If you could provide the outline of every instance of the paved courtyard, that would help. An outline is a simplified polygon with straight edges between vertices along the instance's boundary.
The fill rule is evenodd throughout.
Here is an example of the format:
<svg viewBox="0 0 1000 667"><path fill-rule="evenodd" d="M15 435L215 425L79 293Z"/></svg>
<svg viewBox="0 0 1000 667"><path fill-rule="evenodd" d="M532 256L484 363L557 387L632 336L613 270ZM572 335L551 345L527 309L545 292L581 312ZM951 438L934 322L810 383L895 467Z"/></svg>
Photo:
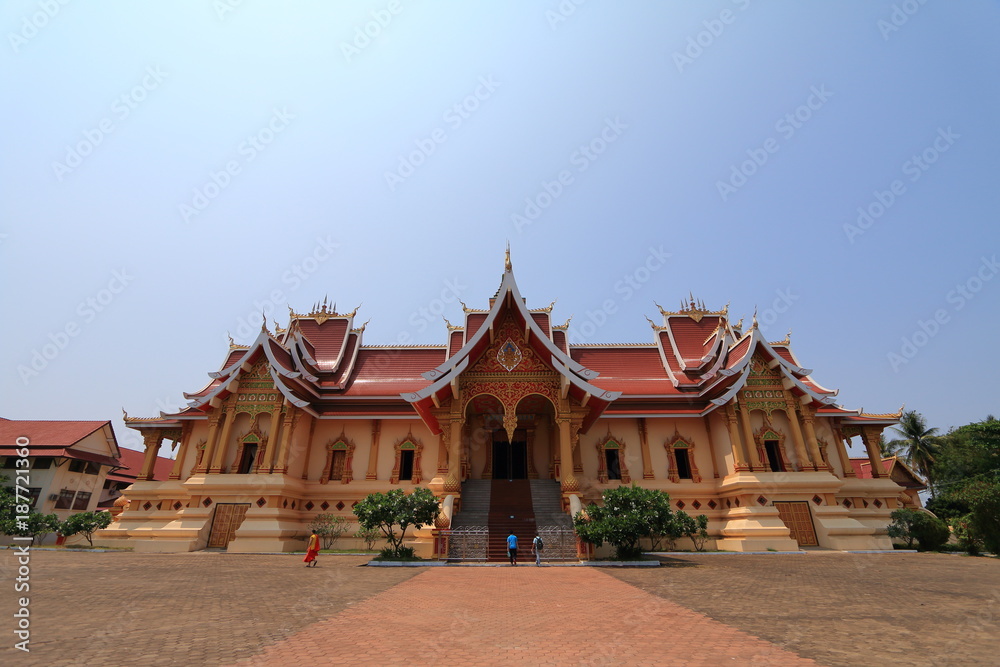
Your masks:
<svg viewBox="0 0 1000 667"><path fill-rule="evenodd" d="M469 568L367 568L363 556L322 556L320 567L305 569L300 556L206 553L159 555L35 551L31 556L30 593L15 593L16 559L11 551L0 551L0 615L10 626L0 651L0 665L352 664L416 665L446 662L450 664L648 665L931 665L1000 663L1000 561L931 554L857 555L819 552L794 556L686 555L656 569L606 569L520 566ZM31 654L13 649L13 613L22 594L31 597Z"/></svg>

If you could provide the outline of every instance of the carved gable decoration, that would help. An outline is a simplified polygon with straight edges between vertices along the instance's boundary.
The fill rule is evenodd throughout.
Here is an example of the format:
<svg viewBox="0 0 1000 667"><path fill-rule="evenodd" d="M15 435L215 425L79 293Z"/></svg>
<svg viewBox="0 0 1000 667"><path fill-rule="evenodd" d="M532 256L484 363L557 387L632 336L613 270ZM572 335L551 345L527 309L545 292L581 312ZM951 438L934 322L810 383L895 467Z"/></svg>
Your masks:
<svg viewBox="0 0 1000 667"><path fill-rule="evenodd" d="M274 385L269 369L269 364L266 358L262 356L253 366L248 373L245 373L240 376L239 387L241 392L244 390L267 389L273 389Z"/></svg>
<svg viewBox="0 0 1000 667"><path fill-rule="evenodd" d="M552 370L544 364L524 340L523 331L515 323L509 314L495 330L493 341L482 356L467 372L475 373L496 374L538 373Z"/></svg>

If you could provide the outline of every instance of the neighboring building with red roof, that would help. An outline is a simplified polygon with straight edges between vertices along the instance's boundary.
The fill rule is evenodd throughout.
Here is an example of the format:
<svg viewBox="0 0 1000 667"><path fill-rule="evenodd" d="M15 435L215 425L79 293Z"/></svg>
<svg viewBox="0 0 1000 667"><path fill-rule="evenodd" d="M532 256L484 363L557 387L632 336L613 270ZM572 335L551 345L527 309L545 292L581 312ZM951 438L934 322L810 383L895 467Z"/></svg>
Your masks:
<svg viewBox="0 0 1000 667"><path fill-rule="evenodd" d="M145 458L143 452L121 447L118 466L109 473L103 487L103 491L98 506L102 509L114 507L114 501L120 497L125 489L136 481L140 473ZM167 480L175 460L157 455L151 480Z"/></svg>
<svg viewBox="0 0 1000 667"><path fill-rule="evenodd" d="M926 484L899 456L880 458L881 469L886 477L897 483L900 487L899 501L901 506L913 509L922 508L922 503L918 493L928 488ZM873 479L872 468L872 462L867 458L851 458L850 462L857 478L862 479Z"/></svg>
<svg viewBox="0 0 1000 667"><path fill-rule="evenodd" d="M21 486L28 490L33 508L44 514L55 513L61 520L73 513L96 510L105 481L110 473L117 467L120 450L110 421L50 421L16 420L0 418L0 475L8 477L7 486Z"/></svg>
<svg viewBox="0 0 1000 667"><path fill-rule="evenodd" d="M142 433L148 449L138 480L127 493L132 504L104 537L131 540L138 550L171 551L217 547L239 552L301 548L308 523L318 513L337 513L352 519L351 507L371 492L425 485L441 498L443 514L435 528L463 525L462 505L488 480L487 488L533 479L536 489L494 494L493 498L554 494L561 522L610 487L632 483L668 491L676 508L709 516L714 548L730 550L791 549L813 544L838 549L892 548L884 531L902 490L882 469L860 478L849 460L845 442L860 436L874 462L882 429L897 422L900 413L873 415L837 405L837 391L823 387L793 354L789 339L768 342L756 324L731 323L727 308L713 312L691 297L676 312L660 308L660 322L651 322L650 343L602 344L572 341L567 325L552 322L552 306L529 309L516 283L508 257L500 287L484 310L467 308L461 325L449 324L440 345L370 345L363 342L365 325L355 326L355 312L339 313L324 301L307 314L290 313L288 327L262 331L250 346L231 344L220 367L180 412L149 418L126 418L126 425ZM165 439L178 446L177 462L165 481L152 481L155 453ZM430 556L443 548L428 529L415 534L417 551ZM578 332L589 338L597 329L586 323ZM489 506L495 515L508 508Z"/></svg>

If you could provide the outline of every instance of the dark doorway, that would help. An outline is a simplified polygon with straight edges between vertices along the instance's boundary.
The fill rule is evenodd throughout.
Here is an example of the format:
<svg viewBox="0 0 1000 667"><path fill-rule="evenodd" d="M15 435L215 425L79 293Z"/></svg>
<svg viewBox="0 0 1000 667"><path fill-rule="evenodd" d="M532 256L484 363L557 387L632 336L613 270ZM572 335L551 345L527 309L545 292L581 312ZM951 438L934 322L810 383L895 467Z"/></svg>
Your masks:
<svg viewBox="0 0 1000 667"><path fill-rule="evenodd" d="M775 440L768 440L764 442L765 451L770 469L773 472L782 472L785 470L781 458L779 448L779 442Z"/></svg>
<svg viewBox="0 0 1000 667"><path fill-rule="evenodd" d="M528 468L527 463L527 444L523 431L515 431L513 442L509 442L505 431L499 429L494 431L493 444L493 479L527 479Z"/></svg>
<svg viewBox="0 0 1000 667"><path fill-rule="evenodd" d="M258 450L258 444L246 444L244 447L242 456L237 471L238 474L246 474L250 473Z"/></svg>
<svg viewBox="0 0 1000 667"><path fill-rule="evenodd" d="M399 480L412 480L413 474L414 452L413 450L400 450L400 465Z"/></svg>
<svg viewBox="0 0 1000 667"><path fill-rule="evenodd" d="M607 474L609 480L621 480L621 475L619 454L619 450L615 449L606 449L604 452L606 460Z"/></svg>

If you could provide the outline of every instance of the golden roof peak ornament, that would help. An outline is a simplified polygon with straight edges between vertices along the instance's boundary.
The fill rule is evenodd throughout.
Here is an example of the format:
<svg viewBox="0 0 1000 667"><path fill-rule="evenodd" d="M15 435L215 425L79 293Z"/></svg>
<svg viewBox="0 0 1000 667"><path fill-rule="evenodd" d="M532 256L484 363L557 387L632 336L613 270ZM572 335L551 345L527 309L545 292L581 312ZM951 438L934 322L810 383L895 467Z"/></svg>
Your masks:
<svg viewBox="0 0 1000 667"><path fill-rule="evenodd" d="M755 304L755 308L752 319L752 323L751 328L754 329L758 329L757 311L757 307Z"/></svg>
<svg viewBox="0 0 1000 667"><path fill-rule="evenodd" d="M510 245L508 240L506 245L505 258L505 272L509 273L512 272L512 267L510 255Z"/></svg>
<svg viewBox="0 0 1000 667"><path fill-rule="evenodd" d="M123 421L129 421L129 417L127 413L124 408L125 407L122 407Z"/></svg>

